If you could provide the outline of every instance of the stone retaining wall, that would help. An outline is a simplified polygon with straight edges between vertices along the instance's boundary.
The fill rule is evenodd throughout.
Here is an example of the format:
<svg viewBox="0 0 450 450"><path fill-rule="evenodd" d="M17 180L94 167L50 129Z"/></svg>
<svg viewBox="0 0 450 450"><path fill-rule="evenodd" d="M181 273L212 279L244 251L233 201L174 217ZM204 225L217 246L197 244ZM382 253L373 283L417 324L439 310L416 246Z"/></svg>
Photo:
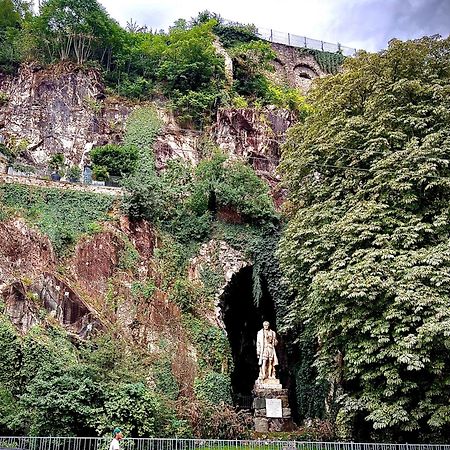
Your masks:
<svg viewBox="0 0 450 450"><path fill-rule="evenodd" d="M45 188L53 188L67 190L71 190L95 193L120 197L124 196L124 190L120 188L79 184L61 181L57 182L49 180L32 177L25 177L13 176L5 174L0 174L0 184L4 183L9 184L20 184Z"/></svg>

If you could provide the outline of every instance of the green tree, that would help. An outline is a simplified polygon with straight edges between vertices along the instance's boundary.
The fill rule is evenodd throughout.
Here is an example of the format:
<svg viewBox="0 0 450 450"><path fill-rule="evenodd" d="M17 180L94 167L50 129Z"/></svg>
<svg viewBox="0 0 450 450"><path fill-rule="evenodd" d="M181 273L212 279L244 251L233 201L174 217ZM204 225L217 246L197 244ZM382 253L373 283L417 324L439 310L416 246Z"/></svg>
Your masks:
<svg viewBox="0 0 450 450"><path fill-rule="evenodd" d="M122 145L108 144L106 145L93 149L90 154L93 164L97 166L105 166L109 174L109 175L118 176L132 173L136 167L139 155L138 148L132 145Z"/></svg>
<svg viewBox="0 0 450 450"><path fill-rule="evenodd" d="M164 91L172 101L178 115L183 119L192 121L197 125L202 126L204 121L209 121L211 114L218 108L224 82L224 63L223 58L219 56L213 44L215 38L212 32L214 20L195 26L190 29L185 29L177 27L172 29L168 37L167 47L163 52L158 71L158 78L162 85Z"/></svg>
<svg viewBox="0 0 450 450"><path fill-rule="evenodd" d="M40 14L32 21L32 34L35 41L34 51L47 61L74 59L80 65L90 59L95 59L104 63L108 69L111 63L114 50L118 52L123 43L125 32L114 20L109 17L106 11L97 0L45 0L41 7Z"/></svg>
<svg viewBox="0 0 450 450"><path fill-rule="evenodd" d="M23 42L25 39L25 30L27 22L31 19L31 7L29 2L18 0L0 0L0 9L1 13L0 18L0 71L8 73L14 72L19 65L23 58Z"/></svg>
<svg viewBox="0 0 450 450"><path fill-rule="evenodd" d="M219 207L232 207L247 220L259 222L272 220L276 218L276 214L267 183L260 179L251 167L239 161L230 161L224 154L217 152L211 157L200 162L195 171L195 180L192 195L190 201L192 210L198 214L202 214L207 211L216 212Z"/></svg>
<svg viewBox="0 0 450 450"><path fill-rule="evenodd" d="M212 21L194 27L188 30L174 28L169 35L167 48L162 56L162 60L159 69L159 77L163 81L167 91L171 93L177 90L183 93L193 90L197 90L209 85L214 80L219 81L223 81L224 69L223 59L217 53L213 45L214 37L212 30L214 22Z"/></svg>
<svg viewBox="0 0 450 450"><path fill-rule="evenodd" d="M336 420L341 432L354 437L405 440L446 440L450 435L450 275L449 228L450 168L448 163L450 155L450 39L424 38L417 41L391 41L388 50L375 54L361 53L358 57L346 60L343 73L320 80L311 95L312 111L306 121L293 129L284 150L282 169L290 197L287 207L289 219L279 250L284 271L297 293L284 318L284 326L294 332L307 324L316 341L316 366L320 377L332 383L339 408Z"/></svg>
<svg viewBox="0 0 450 450"><path fill-rule="evenodd" d="M269 82L265 74L267 71L273 71L273 67L271 63L275 58L276 55L269 42L257 41L251 41L236 45L230 50L230 54L233 60L233 74L235 81L235 89L238 94L255 98L266 98L269 88Z"/></svg>

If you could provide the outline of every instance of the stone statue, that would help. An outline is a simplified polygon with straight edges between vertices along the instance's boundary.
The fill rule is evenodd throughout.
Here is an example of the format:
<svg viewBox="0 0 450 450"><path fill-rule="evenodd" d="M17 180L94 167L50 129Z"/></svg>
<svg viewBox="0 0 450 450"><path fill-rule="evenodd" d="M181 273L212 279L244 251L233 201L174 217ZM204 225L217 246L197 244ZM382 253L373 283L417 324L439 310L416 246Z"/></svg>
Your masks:
<svg viewBox="0 0 450 450"><path fill-rule="evenodd" d="M263 383L267 380L276 380L275 367L278 363L275 347L277 344L277 339L275 331L271 330L269 322L265 321L263 324L263 329L259 330L257 334L257 352L258 362L260 369L258 381Z"/></svg>

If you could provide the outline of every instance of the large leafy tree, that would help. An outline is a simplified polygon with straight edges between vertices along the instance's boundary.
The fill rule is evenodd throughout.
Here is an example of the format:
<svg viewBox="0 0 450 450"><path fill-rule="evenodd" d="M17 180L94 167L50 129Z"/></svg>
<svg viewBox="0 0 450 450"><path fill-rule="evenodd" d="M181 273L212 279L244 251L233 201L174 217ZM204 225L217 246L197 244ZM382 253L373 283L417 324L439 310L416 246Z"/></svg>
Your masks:
<svg viewBox="0 0 450 450"><path fill-rule="evenodd" d="M35 40L35 51L40 52L41 57L49 61L73 59L81 64L90 59L96 59L104 63L109 69L114 52L114 58L120 60L120 51L125 44L125 31L111 18L97 0L46 0L42 5L40 13L33 22L32 29L32 35Z"/></svg>
<svg viewBox="0 0 450 450"><path fill-rule="evenodd" d="M28 1L18 0L0 0L0 72L13 72L20 63L23 56L23 30L30 18L32 9Z"/></svg>
<svg viewBox="0 0 450 450"><path fill-rule="evenodd" d="M315 364L320 378L328 380L338 405L337 424L342 435L357 437L373 437L398 440L447 439L450 435L450 166L450 39L425 38L415 41L392 41L387 50L376 54L361 53L357 58L346 60L344 72L321 80L311 95L312 111L305 123L294 127L284 151L282 169L291 196L287 207L290 220L280 245L281 264L297 293L284 325L294 333L313 330L317 348Z"/></svg>

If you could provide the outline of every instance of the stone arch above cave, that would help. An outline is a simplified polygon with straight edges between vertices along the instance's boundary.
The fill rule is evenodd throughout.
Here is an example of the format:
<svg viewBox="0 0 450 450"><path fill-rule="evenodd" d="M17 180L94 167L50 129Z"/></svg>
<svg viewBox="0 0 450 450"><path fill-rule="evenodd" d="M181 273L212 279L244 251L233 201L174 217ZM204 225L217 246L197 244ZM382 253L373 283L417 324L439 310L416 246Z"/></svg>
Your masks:
<svg viewBox="0 0 450 450"><path fill-rule="evenodd" d="M237 405L243 399L249 399L259 370L256 354L256 339L257 331L262 328L262 322L267 319L271 324L272 329L277 330L276 321L275 305L270 293L265 279L261 277L261 298L256 306L253 295L253 261L224 241L218 240L211 240L202 245L196 257L191 260L189 271L189 280L194 281L202 281L202 273L209 268L221 274L221 279L215 294L215 309L209 313L204 310L205 317L213 324L220 327L226 332L230 345L233 357L234 367L231 377L233 391L236 396L235 400ZM279 339L277 354L279 361L277 373L284 387L291 389L292 385L292 380L288 370L289 366L282 336L278 335Z"/></svg>

